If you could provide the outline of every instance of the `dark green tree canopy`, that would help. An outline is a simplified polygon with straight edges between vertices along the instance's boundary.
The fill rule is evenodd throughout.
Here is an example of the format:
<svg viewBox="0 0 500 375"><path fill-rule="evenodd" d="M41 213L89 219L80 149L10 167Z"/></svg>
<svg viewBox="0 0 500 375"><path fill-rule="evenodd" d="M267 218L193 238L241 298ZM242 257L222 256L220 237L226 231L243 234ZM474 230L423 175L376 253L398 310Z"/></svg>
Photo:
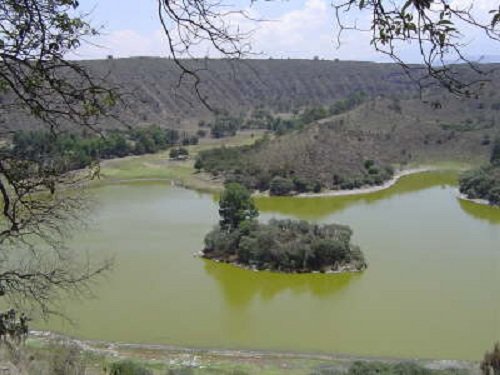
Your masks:
<svg viewBox="0 0 500 375"><path fill-rule="evenodd" d="M494 143L490 159L491 164L498 166L500 166L500 137L497 137L494 142Z"/></svg>
<svg viewBox="0 0 500 375"><path fill-rule="evenodd" d="M229 183L226 187L220 198L219 203L220 227L225 230L232 231L240 227L242 222L256 218L259 215L250 193L245 187L237 183Z"/></svg>

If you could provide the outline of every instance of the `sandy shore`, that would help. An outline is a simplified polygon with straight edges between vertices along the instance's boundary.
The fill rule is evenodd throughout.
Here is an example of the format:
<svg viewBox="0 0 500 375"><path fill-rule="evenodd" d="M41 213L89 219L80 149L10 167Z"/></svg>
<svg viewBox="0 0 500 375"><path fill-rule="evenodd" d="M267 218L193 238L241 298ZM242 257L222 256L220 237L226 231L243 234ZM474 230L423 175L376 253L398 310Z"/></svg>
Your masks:
<svg viewBox="0 0 500 375"><path fill-rule="evenodd" d="M460 192L457 188L456 192L457 196L458 199L471 202L477 204L489 206L493 207L497 207L499 206L492 205L488 200L482 199L477 199L469 198L464 194L460 193Z"/></svg>
<svg viewBox="0 0 500 375"><path fill-rule="evenodd" d="M294 197L305 198L328 197L353 195L368 194L376 192L387 189L391 187L397 183L399 179L405 176L413 174L428 172L438 170L438 168L429 166L430 167L422 167L402 170L395 173L392 179L389 180L382 185L370 186L362 188L349 190L330 190L318 193L302 193L294 196Z"/></svg>

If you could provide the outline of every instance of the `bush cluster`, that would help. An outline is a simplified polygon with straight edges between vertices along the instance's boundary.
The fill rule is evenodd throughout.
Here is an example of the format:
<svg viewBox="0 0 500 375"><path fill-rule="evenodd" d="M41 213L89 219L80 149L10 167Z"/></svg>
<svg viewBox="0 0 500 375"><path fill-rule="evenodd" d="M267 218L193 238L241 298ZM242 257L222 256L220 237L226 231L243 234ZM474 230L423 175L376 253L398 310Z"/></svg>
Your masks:
<svg viewBox="0 0 500 375"><path fill-rule="evenodd" d="M471 199L484 199L495 205L500 205L500 166L490 165L466 172L460 177L459 184L460 192Z"/></svg>
<svg viewBox="0 0 500 375"><path fill-rule="evenodd" d="M218 226L205 236L205 248L203 252L205 257L243 265L255 268L260 270L265 269L281 272L306 272L340 270L345 266L349 266L354 270L363 270L366 266L363 255L358 247L349 243L353 232L349 227L335 224L323 225L310 224L305 221L281 220L272 219L268 224L261 224L254 220L243 221L237 229L229 231Z"/></svg>
<svg viewBox="0 0 500 375"><path fill-rule="evenodd" d="M450 368L448 369L430 369L413 362L401 362L395 363L371 361L355 361L349 368L347 371L339 371L337 366L330 368L322 368L315 371L310 375L394 375L465 375L469 373L464 370Z"/></svg>
<svg viewBox="0 0 500 375"><path fill-rule="evenodd" d="M500 205L500 138L496 138L492 150L490 160L490 164L482 167L465 172L459 179L459 191L471 199L483 199L494 205Z"/></svg>

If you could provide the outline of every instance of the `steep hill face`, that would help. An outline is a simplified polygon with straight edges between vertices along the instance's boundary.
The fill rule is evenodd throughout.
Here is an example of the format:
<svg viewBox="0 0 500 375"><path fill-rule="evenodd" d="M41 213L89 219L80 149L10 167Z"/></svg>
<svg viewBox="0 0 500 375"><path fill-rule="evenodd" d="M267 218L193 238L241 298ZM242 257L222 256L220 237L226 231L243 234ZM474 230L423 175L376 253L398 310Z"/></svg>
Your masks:
<svg viewBox="0 0 500 375"><path fill-rule="evenodd" d="M456 98L441 88L419 90L397 65L365 62L306 60L254 60L238 61L201 59L183 61L186 66L197 73L200 79L199 92L216 111L234 114L245 113L258 107L289 117L307 107L329 106L361 91L366 94L361 105L350 107L343 113L305 125L303 130L279 136L252 149L242 150L240 164L226 172L230 175L252 173L252 180L268 180L276 177L318 182L324 187L336 188L342 179L364 181L370 173L367 163L375 162L380 171L390 164L423 163L438 160L485 160L490 151L492 141L500 132L500 69L487 78L491 80L480 93L479 98ZM173 61L165 58L132 58L81 62L98 76L107 77L110 85L121 87L124 104L115 110L121 122L133 127L156 124L162 127L183 129L195 133L199 120L213 117L215 113L208 110L195 94L193 78L182 74ZM33 118L16 113L2 114L2 129L32 128L37 124ZM120 125L110 120L103 120L101 127L107 128ZM500 67L500 65L483 65L484 70Z"/></svg>
<svg viewBox="0 0 500 375"><path fill-rule="evenodd" d="M223 166L218 170L228 178L243 182L253 188L265 187L276 176L292 181L315 181L325 188L349 188L384 182L377 176L376 170L382 170L387 165L403 166L411 163L422 164L440 161L483 162L490 156L494 140L500 133L499 115L500 104L495 81L483 96L476 99L461 99L435 94L429 95L425 101L418 99L374 98L346 113L311 123L302 130L276 137L265 142L260 142L258 146L241 150L238 162L210 161L212 170L217 170L217 165ZM385 173L383 179L391 177ZM375 165L375 172L370 166Z"/></svg>
<svg viewBox="0 0 500 375"><path fill-rule="evenodd" d="M418 100L375 99L345 114L326 119L307 127L302 131L279 137L247 155L250 160L259 165L267 165L270 170L290 169L292 160L294 173L310 178L319 178L327 186L331 185L334 174L351 175L362 171L364 161L371 159L390 164L423 163L440 160L469 162L486 160L490 154L493 140L500 131L499 117L500 112L492 108L497 108L496 96L482 100L441 98L443 107L437 108Z"/></svg>
<svg viewBox="0 0 500 375"><path fill-rule="evenodd" d="M238 62L226 60L185 60L185 65L200 76L199 92L215 110L233 113L245 112L258 106L262 106L276 112L291 112L296 109L311 105L328 104L361 90L370 96L385 95L404 97L416 94L416 87L408 79L398 66L391 64L379 64L367 62L292 60L247 60ZM116 113L124 123L134 126L154 123L161 126L182 127L194 123L199 119L214 116L196 96L193 88L194 80L188 76L182 77L180 69L168 58L142 58L115 59L81 62L100 77L106 77L110 84L121 88L125 105L117 108ZM5 125L11 128L29 128L36 123L31 117L12 114L6 118ZM110 120L103 121L103 126L115 124Z"/></svg>
<svg viewBox="0 0 500 375"><path fill-rule="evenodd" d="M227 60L210 60L189 60L184 63L190 69L198 72L200 79L200 93L214 109L235 112L262 106L281 112L290 112L295 108L310 105L327 104L358 91L363 91L372 96L382 94L402 95L416 90L397 65L360 62L343 62L300 60L248 60L236 62ZM132 106L134 114L150 121L159 121L170 118L196 117L211 114L193 94L193 80L187 76L177 88L180 72L172 60L155 58L131 58L87 63L102 74L107 70L111 73L110 79L132 92L137 100Z"/></svg>

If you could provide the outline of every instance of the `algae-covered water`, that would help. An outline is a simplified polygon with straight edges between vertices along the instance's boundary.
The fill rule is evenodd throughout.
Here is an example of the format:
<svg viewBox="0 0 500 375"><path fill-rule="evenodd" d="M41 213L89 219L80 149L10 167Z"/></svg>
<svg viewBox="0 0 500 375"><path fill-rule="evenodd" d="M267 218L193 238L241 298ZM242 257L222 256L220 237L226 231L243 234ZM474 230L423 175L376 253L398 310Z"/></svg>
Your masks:
<svg viewBox="0 0 500 375"><path fill-rule="evenodd" d="M455 175L451 173L427 173L405 177L391 189L369 195L328 198L261 198L257 199L262 221L274 217L295 217L323 223L336 222L350 225L354 230L354 241L362 247L370 266L363 274L325 275L291 275L253 272L192 257L193 253L201 249L204 235L217 221L217 205L213 196L156 183L139 183L104 186L93 190L96 203L89 228L76 236L73 243L78 249L116 256L116 266L109 278L95 289L96 299L80 302L68 301L66 312L78 323L74 328L52 320L49 328L87 338L139 343L157 343L188 346L294 351L329 352L398 357L477 359L500 337L500 209L460 201L456 198Z"/></svg>

